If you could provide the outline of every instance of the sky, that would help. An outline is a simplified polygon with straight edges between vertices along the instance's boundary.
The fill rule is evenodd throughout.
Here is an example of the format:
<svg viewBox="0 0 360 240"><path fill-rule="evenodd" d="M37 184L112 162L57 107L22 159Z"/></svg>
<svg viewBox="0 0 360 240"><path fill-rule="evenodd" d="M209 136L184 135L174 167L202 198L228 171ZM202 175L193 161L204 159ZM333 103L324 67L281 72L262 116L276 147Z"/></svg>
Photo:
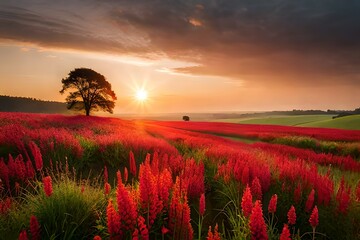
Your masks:
<svg viewBox="0 0 360 240"><path fill-rule="evenodd" d="M33 97L46 100L65 101L66 95L60 95L61 81L73 69L82 67L91 68L105 76L110 83L118 98L114 113L153 113L286 110L299 109L353 109L360 106L360 0L341 1L337 0L195 0L70 0L52 1L42 0L5 0L0 2L0 95ZM148 100L140 104L134 97L137 90L144 88L149 94Z"/></svg>

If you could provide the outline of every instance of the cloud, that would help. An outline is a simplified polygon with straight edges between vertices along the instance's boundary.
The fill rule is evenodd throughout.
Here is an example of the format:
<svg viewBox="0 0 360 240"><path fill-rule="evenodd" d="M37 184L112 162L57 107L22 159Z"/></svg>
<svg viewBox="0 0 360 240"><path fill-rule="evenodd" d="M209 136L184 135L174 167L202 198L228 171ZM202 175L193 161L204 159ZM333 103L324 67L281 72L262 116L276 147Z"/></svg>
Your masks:
<svg viewBox="0 0 360 240"><path fill-rule="evenodd" d="M144 57L167 56L174 59L193 62L197 65L173 69L180 73L203 75L212 75L244 80L251 84L281 84L286 82L296 85L328 84L333 85L345 84L359 86L360 82L360 1L350 0L345 3L337 0L320 1L306 0L302 1L270 0L251 1L247 0L208 1L204 0L164 1L159 0L149 1L120 1L106 0L74 1L66 0L61 5L50 2L36 5L23 1L16 5L6 5L0 9L0 38L33 43L41 46L134 55Z"/></svg>

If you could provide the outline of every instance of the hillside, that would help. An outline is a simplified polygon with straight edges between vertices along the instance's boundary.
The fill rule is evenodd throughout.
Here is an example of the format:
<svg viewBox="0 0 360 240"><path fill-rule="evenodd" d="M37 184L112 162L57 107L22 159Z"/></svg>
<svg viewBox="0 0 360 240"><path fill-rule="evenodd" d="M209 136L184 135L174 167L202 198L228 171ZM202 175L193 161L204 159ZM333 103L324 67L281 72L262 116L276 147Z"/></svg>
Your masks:
<svg viewBox="0 0 360 240"><path fill-rule="evenodd" d="M351 129L356 130L360 130L360 115L353 115L349 116L341 117L333 119L328 119L321 121L316 121L304 124L299 125L301 126L308 127L319 127L334 128Z"/></svg>
<svg viewBox="0 0 360 240"><path fill-rule="evenodd" d="M244 119L240 118L230 119L225 119L215 120L218 122L239 123L242 124L260 124L275 125L290 126L313 127L335 128L344 129L360 130L360 115L354 115L336 118L332 119L334 115L327 114L329 115L308 115L290 116L284 115L270 116L259 118L250 118Z"/></svg>
<svg viewBox="0 0 360 240"><path fill-rule="evenodd" d="M62 114L69 113L69 111L66 107L66 104L64 103L52 101L45 101L32 98L20 97L5 96L1 95L0 98L0 112L17 112L40 113L60 113Z"/></svg>

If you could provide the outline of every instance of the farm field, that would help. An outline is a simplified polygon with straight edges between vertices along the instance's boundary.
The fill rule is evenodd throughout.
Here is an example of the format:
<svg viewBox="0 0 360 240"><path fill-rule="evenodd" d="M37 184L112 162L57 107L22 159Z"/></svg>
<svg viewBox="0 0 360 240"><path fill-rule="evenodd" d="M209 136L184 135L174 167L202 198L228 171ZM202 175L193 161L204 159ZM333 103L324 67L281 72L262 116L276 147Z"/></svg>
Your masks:
<svg viewBox="0 0 360 240"><path fill-rule="evenodd" d="M125 120L114 118L15 113L0 113L0 239L210 239L360 239L360 131L336 129L209 122L190 122Z"/></svg>
<svg viewBox="0 0 360 240"><path fill-rule="evenodd" d="M295 116L281 115L274 116L270 116L257 118L246 118L224 119L218 119L214 122L240 123L241 124L260 124L279 125L288 126L311 127L317 127L332 128L360 130L360 115L356 115L343 117L332 119L333 115L299 115Z"/></svg>

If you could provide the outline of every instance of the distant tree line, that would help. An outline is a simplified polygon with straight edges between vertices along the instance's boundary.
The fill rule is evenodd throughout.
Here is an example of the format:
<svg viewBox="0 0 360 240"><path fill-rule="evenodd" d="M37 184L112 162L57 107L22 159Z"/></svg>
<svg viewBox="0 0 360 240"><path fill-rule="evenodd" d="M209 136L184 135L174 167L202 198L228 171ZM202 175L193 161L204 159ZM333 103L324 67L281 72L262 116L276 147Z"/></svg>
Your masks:
<svg viewBox="0 0 360 240"><path fill-rule="evenodd" d="M17 97L2 95L0 95L0 112L20 112L43 113L60 113L62 114L67 113L71 113L67 108L66 103L59 102L53 101L45 101L34 98L22 97Z"/></svg>
<svg viewBox="0 0 360 240"><path fill-rule="evenodd" d="M337 110L339 111L333 110L327 110L327 112L335 114L337 114L337 115L333 117L333 119L341 117L353 115L360 114L360 108L357 108L352 111L343 110L341 111Z"/></svg>

